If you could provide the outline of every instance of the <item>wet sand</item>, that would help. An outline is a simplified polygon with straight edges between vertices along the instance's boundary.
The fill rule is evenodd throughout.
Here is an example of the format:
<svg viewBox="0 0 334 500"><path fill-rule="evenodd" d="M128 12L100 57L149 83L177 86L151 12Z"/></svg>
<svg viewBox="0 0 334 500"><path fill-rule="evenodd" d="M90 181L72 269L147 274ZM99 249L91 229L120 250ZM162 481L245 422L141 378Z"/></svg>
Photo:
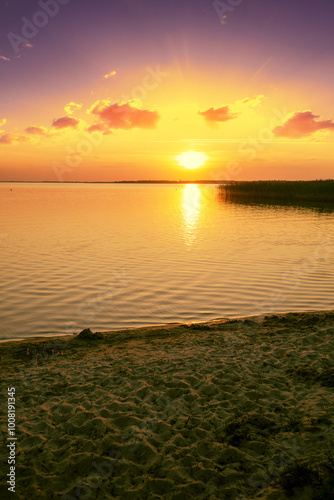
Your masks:
<svg viewBox="0 0 334 500"><path fill-rule="evenodd" d="M34 499L216 499L332 499L334 468L334 311L263 316L188 325L177 324L106 333L83 341L77 337L33 339L0 344L2 379L5 387L15 387L16 411L16 494L9 493L3 480L1 486L3 498ZM1 446L2 471L9 473L8 448ZM6 422L2 421L2 435L5 441L8 435Z"/></svg>

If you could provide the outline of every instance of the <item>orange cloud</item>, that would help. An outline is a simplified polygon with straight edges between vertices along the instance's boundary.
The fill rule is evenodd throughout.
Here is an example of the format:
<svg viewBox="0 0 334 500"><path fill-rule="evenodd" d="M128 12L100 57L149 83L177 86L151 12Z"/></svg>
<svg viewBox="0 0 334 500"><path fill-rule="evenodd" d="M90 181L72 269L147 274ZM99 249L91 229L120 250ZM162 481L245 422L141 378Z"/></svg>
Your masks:
<svg viewBox="0 0 334 500"><path fill-rule="evenodd" d="M112 129L123 129L127 130L135 128L150 129L155 128L160 117L159 113L157 111L153 111L137 108L128 102L119 104L117 103L111 104L107 101L97 101L88 112L97 116Z"/></svg>
<svg viewBox="0 0 334 500"><path fill-rule="evenodd" d="M204 117L208 124L215 125L220 122L225 122L237 118L238 115L245 110L254 108L261 104L265 97L266 96L262 95L256 95L250 98L246 98L239 100L235 101L235 103L223 106L216 108L212 107L202 112L200 111L197 113Z"/></svg>
<svg viewBox="0 0 334 500"><path fill-rule="evenodd" d="M19 134L5 134L0 137L0 144L5 144L9 145L14 143L17 142L24 142L28 141L28 138L26 136Z"/></svg>
<svg viewBox="0 0 334 500"><path fill-rule="evenodd" d="M31 135L38 135L36 136L44 135L47 133L47 129L44 127L32 126L30 126L25 129L25 132Z"/></svg>
<svg viewBox="0 0 334 500"><path fill-rule="evenodd" d="M52 122L52 126L57 129L61 129L70 127L75 128L78 126L79 122L79 120L75 118L66 116L67 117L62 117L58 119L54 119Z"/></svg>
<svg viewBox="0 0 334 500"><path fill-rule="evenodd" d="M232 113L229 106L228 105L217 108L210 108L202 112L200 111L197 113L202 116L203 116L206 121L210 123L225 122L234 119L238 116L238 113Z"/></svg>
<svg viewBox="0 0 334 500"><path fill-rule="evenodd" d="M262 93L261 95L256 95L250 98L246 98L235 102L235 103L234 107L245 106L245 105L250 108L254 108L261 104L265 97Z"/></svg>
<svg viewBox="0 0 334 500"><path fill-rule="evenodd" d="M319 117L319 115L314 115L311 111L308 110L304 111L296 112L289 118L288 118L284 124L273 129L274 134L278 137L300 138L303 137L308 136L320 130L334 130L334 122L331 120L317 120Z"/></svg>
<svg viewBox="0 0 334 500"><path fill-rule="evenodd" d="M10 61L10 58L8 58L4 56L3 57L1 54L0 59L6 61Z"/></svg>
<svg viewBox="0 0 334 500"><path fill-rule="evenodd" d="M87 128L87 131L91 133L96 132L94 131L99 131L103 132L103 135L108 135L112 133L108 128L107 124L100 122L101 123L96 123Z"/></svg>

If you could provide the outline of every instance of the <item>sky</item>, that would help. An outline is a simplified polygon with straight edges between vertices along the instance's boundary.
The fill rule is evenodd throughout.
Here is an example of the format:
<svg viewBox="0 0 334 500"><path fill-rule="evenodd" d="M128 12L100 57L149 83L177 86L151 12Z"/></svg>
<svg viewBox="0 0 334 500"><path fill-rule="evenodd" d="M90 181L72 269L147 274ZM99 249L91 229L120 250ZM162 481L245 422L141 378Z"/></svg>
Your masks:
<svg viewBox="0 0 334 500"><path fill-rule="evenodd" d="M324 179L333 177L334 100L332 96L334 76L334 31L332 27L334 4L333 0L213 0L0 0L0 181L106 181L151 179L188 180ZM182 161L188 152L188 161Z"/></svg>

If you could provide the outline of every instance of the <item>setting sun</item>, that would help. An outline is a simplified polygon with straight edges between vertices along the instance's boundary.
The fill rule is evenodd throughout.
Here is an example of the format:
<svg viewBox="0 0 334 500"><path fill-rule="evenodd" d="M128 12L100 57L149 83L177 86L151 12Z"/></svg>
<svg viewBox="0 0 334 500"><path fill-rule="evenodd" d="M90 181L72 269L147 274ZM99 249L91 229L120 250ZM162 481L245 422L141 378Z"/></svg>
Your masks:
<svg viewBox="0 0 334 500"><path fill-rule="evenodd" d="M207 159L207 157L204 153L195 151L188 151L190 152L185 152L176 157L180 165L188 169L195 169L203 165Z"/></svg>

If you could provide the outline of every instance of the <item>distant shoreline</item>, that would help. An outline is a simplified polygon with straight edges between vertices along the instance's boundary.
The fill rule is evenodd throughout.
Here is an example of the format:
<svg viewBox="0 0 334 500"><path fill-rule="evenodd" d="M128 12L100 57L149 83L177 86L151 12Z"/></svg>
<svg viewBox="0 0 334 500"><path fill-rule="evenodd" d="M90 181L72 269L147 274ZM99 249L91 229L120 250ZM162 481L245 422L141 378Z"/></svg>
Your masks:
<svg viewBox="0 0 334 500"><path fill-rule="evenodd" d="M172 180L154 180L120 181L61 181L63 182L55 181L0 181L0 183L19 183L42 184L223 184L235 182L228 180L229 181L211 180L193 180L195 181L187 180L178 180L180 181Z"/></svg>
<svg viewBox="0 0 334 500"><path fill-rule="evenodd" d="M273 180L265 181L267 180L247 181L225 180L211 180L203 179L201 180L132 180L110 181L51 181L45 180L41 181L15 180L0 180L0 184L7 183L17 183L40 184L211 184L224 185L228 184L247 187L252 187L257 184L267 185L271 185L285 184L284 188L288 185L292 185L296 183L302 183L306 185L317 182L319 183L323 183L331 181L334 182L334 179L330 179L300 180L296 181L280 180Z"/></svg>
<svg viewBox="0 0 334 500"><path fill-rule="evenodd" d="M220 186L220 190L227 200L233 201L238 201L250 203L255 202L276 202L278 201L291 203L296 202L311 202L334 203L334 179L328 179L326 180L302 181L239 181Z"/></svg>

